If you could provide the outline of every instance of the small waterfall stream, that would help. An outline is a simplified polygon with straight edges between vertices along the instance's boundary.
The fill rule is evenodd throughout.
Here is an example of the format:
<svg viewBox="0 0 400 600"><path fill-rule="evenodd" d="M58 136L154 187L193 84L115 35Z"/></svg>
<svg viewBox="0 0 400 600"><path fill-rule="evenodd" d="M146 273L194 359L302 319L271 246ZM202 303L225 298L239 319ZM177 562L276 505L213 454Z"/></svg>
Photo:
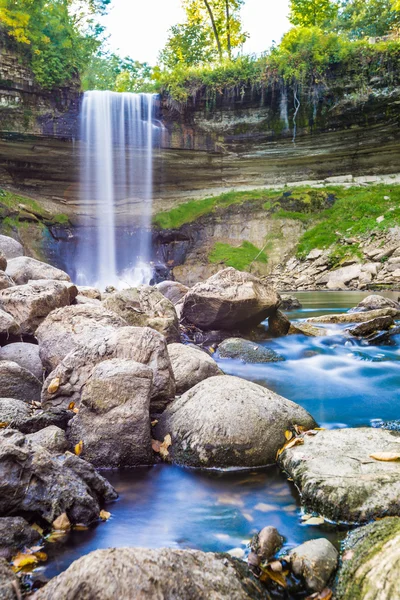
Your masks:
<svg viewBox="0 0 400 600"><path fill-rule="evenodd" d="M110 284L118 288L150 282L151 274L150 258L153 163L153 149L158 143L161 129L155 119L156 96L149 94L117 93L106 91L91 91L85 93L81 113L81 154L80 197L84 215L83 220L84 232L80 240L77 264L77 283L84 285L96 285L103 288Z"/></svg>

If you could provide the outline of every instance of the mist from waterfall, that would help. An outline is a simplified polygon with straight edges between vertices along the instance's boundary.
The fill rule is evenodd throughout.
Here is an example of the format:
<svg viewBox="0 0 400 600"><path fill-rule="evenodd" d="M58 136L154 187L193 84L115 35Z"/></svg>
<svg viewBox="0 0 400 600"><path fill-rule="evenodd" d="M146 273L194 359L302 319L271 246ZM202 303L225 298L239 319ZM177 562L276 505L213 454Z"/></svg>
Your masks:
<svg viewBox="0 0 400 600"><path fill-rule="evenodd" d="M77 271L77 282L82 285L95 285L103 289L111 285L118 288L150 282L151 274L150 256L151 248L151 228L153 165L153 149L159 142L160 129L155 118L155 101L157 97L152 94L119 93L107 91L91 91L84 94L81 115L80 195L84 216L78 250Z"/></svg>

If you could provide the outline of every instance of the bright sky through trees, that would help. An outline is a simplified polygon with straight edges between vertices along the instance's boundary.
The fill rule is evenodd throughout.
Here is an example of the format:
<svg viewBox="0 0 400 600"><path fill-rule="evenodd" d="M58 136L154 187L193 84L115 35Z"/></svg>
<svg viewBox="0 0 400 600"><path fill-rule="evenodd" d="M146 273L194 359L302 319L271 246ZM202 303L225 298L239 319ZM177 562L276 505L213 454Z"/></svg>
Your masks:
<svg viewBox="0 0 400 600"><path fill-rule="evenodd" d="M142 2L135 0L112 0L112 8L107 16L103 18L102 22L110 36L109 43L110 49L123 56L128 55L139 61L155 64L160 51L164 46L167 40L169 27L184 20L184 13L181 7L181 0L146 0ZM289 10L289 0L247 0L241 11L243 23L243 30L248 32L250 36L243 49L247 53L259 53L265 51L271 44L273 40L279 41L283 33L289 29L289 23L287 17Z"/></svg>

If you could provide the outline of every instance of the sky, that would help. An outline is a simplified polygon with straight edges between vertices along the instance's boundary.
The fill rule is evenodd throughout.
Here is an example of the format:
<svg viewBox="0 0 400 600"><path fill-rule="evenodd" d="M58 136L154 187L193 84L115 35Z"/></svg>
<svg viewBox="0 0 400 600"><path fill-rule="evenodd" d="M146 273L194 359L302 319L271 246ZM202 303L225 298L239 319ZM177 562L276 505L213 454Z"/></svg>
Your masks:
<svg viewBox="0 0 400 600"><path fill-rule="evenodd" d="M133 59L152 64L156 63L158 55L167 40L169 27L184 20L183 12L180 0L112 0L112 8L107 16L102 19L109 37L109 48L123 56L130 55ZM243 29L249 33L250 37L243 48L245 53L261 53L271 46L273 39L278 43L282 36L289 28L287 17L289 0L246 0L242 9Z"/></svg>

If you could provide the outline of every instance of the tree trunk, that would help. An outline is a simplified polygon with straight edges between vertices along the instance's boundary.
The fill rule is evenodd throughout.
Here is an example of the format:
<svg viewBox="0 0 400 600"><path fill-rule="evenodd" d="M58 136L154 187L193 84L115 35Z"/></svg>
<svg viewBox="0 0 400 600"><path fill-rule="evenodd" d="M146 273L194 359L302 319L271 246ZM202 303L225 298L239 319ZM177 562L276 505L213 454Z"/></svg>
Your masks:
<svg viewBox="0 0 400 600"><path fill-rule="evenodd" d="M226 18L227 38L227 47L229 59L231 59L231 42L230 21L229 0L226 0Z"/></svg>
<svg viewBox="0 0 400 600"><path fill-rule="evenodd" d="M218 49L219 56L221 61L222 61L222 49L220 40L213 13L210 5L208 1L209 0L204 0L204 3L206 7L209 14L212 26Z"/></svg>

